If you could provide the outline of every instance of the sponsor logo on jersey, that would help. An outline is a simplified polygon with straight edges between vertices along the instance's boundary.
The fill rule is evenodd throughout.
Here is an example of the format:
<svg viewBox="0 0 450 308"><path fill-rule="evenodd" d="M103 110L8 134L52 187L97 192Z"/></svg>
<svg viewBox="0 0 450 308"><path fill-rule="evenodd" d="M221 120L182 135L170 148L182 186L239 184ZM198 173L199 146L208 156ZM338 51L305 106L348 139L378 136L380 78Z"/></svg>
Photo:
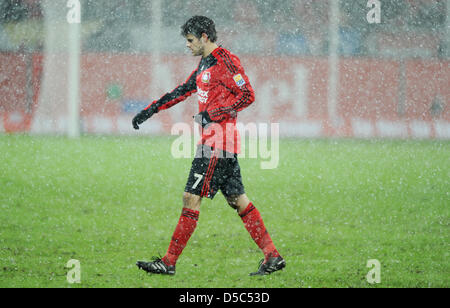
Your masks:
<svg viewBox="0 0 450 308"><path fill-rule="evenodd" d="M206 104L208 100L208 95L209 91L205 91L200 89L200 88L197 87L197 92L199 103L201 103Z"/></svg>
<svg viewBox="0 0 450 308"><path fill-rule="evenodd" d="M201 79L202 82L205 83L209 83L210 79L211 79L211 75L210 72L206 71L204 72L203 73Z"/></svg>
<svg viewBox="0 0 450 308"><path fill-rule="evenodd" d="M233 80L235 81L236 85L240 87L244 85L245 85L245 81L242 76L241 74L236 74L238 75L233 76Z"/></svg>

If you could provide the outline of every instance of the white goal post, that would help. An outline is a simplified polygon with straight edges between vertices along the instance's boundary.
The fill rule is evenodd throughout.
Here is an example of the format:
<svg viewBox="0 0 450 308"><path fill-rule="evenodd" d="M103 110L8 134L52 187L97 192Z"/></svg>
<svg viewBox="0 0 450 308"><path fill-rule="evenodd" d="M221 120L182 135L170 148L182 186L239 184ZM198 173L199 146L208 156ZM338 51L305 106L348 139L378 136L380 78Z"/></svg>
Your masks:
<svg viewBox="0 0 450 308"><path fill-rule="evenodd" d="M69 18L69 12L73 13L74 8L80 14L79 0L43 0L42 5L44 13L44 26L45 36L43 56L43 67L41 88L37 106L31 129L31 133L42 134L55 134L66 135L70 137L78 137L80 133L80 65L81 43L80 23Z"/></svg>

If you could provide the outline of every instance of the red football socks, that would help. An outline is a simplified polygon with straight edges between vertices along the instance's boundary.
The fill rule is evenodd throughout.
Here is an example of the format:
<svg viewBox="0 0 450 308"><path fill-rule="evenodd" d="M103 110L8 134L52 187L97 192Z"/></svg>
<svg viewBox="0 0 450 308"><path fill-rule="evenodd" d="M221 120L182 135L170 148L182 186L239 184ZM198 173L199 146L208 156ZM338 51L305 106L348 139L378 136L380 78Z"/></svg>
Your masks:
<svg viewBox="0 0 450 308"><path fill-rule="evenodd" d="M266 229L261 216L259 212L253 204L250 202L246 209L240 215L241 218L247 230L252 238L264 254L266 262L270 257L276 257L280 256L274 245L270 236Z"/></svg>
<svg viewBox="0 0 450 308"><path fill-rule="evenodd" d="M196 228L199 215L199 211L183 208L180 218L173 234L167 253L161 260L168 265L175 265L184 248L186 247L188 241ZM260 213L252 203L249 204L246 209L240 215L245 227L252 238L264 254L266 262L271 257L278 257L280 255L275 247L269 234L266 229Z"/></svg>
<svg viewBox="0 0 450 308"><path fill-rule="evenodd" d="M189 239L193 233L196 227L199 215L199 211L194 210L186 208L183 208L182 213L179 220L172 237L168 250L166 254L161 260L168 265L175 265L179 256L180 256Z"/></svg>

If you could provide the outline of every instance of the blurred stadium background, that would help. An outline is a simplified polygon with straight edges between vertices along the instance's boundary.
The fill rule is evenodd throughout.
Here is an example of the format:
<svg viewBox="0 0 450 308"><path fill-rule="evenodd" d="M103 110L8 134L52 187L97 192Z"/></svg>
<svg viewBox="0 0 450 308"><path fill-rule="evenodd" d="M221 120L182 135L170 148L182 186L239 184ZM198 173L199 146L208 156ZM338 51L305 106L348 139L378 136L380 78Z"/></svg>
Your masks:
<svg viewBox="0 0 450 308"><path fill-rule="evenodd" d="M184 40L180 35L180 27L191 15L206 15L215 20L220 44L240 56L256 91L257 102L241 115L239 121L279 122L281 136L317 137L400 138L450 139L449 81L450 27L448 12L450 1L416 0L381 0L381 23L369 23L366 16L370 9L367 0L314 1L274 0L259 1L181 0L164 1L80 0L81 20L80 25L68 24L66 17L69 11L67 0L0 0L0 132L26 132L76 135L83 134L133 134L130 122L133 115L154 99L158 98L184 80L196 66L198 60L187 53ZM188 101L156 116L138 134L168 134L173 123L182 121L191 122L196 109L195 96Z"/></svg>

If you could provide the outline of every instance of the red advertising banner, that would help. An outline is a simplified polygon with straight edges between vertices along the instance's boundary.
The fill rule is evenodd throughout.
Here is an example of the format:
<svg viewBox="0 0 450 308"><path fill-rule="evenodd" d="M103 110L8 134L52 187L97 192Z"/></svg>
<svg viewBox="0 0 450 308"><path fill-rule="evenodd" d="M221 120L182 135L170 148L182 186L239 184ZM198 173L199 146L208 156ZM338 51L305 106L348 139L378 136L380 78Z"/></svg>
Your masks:
<svg viewBox="0 0 450 308"><path fill-rule="evenodd" d="M328 113L328 62L327 58L261 57L242 57L241 61L256 92L256 102L239 114L238 122L280 123L280 136L317 137L398 138L431 138L450 139L450 112L448 104L450 100L449 61L425 60L407 60L401 61L358 58L341 59L339 63L339 82L337 98L336 114L332 120ZM80 113L83 133L132 134L131 119L133 115L150 103L183 82L197 66L199 59L186 56L162 56L159 60L147 55L133 55L87 54L82 56L81 66ZM12 132L19 131L29 131L34 113L38 106L44 59L42 55L27 56L11 54L0 54L0 131ZM197 112L196 93L190 98L168 110L160 113L143 126L143 133L170 134L171 126L178 122L192 123L192 116Z"/></svg>

